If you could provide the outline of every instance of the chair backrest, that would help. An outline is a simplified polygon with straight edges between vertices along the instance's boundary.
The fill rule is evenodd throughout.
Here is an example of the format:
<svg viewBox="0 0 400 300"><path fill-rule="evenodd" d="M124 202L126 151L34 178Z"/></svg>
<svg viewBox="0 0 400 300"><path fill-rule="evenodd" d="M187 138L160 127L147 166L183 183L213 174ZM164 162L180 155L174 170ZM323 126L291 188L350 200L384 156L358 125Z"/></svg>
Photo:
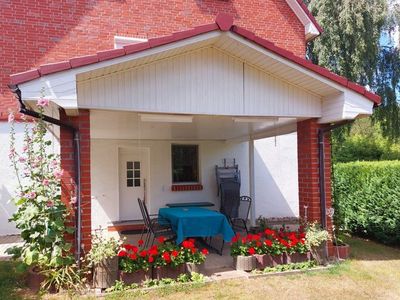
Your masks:
<svg viewBox="0 0 400 300"><path fill-rule="evenodd" d="M247 196L241 196L240 198L240 202L239 213L238 217L243 220L246 221L248 220L250 210L252 201L251 197Z"/></svg>
<svg viewBox="0 0 400 300"><path fill-rule="evenodd" d="M148 213L147 208L144 202L144 201L139 198L138 197L138 201L141 212L146 229L151 230L152 230L150 217Z"/></svg>
<svg viewBox="0 0 400 300"><path fill-rule="evenodd" d="M221 203L220 212L230 218L237 218L238 216L240 201L240 183L233 181L226 181L221 183L220 187L221 191Z"/></svg>

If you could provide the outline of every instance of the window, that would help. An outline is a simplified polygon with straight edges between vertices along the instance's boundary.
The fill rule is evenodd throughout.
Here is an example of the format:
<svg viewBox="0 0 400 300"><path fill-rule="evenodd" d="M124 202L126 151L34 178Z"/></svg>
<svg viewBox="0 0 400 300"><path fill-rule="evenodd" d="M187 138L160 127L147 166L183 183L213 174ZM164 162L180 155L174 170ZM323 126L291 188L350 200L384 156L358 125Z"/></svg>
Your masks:
<svg viewBox="0 0 400 300"><path fill-rule="evenodd" d="M140 187L140 177L141 173L140 168L140 161L134 161L136 162L128 161L127 162L126 167L127 187Z"/></svg>
<svg viewBox="0 0 400 300"><path fill-rule="evenodd" d="M171 150L172 154L172 177L173 183L195 183L199 182L198 154L198 145L184 145L176 144L172 146Z"/></svg>

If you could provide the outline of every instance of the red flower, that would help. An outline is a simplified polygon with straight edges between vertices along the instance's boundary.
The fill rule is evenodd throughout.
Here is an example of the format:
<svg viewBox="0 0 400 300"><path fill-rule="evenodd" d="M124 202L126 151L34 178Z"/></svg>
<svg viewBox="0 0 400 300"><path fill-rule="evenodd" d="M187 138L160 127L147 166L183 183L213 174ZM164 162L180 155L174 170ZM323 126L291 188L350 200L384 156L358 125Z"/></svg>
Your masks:
<svg viewBox="0 0 400 300"><path fill-rule="evenodd" d="M201 251L203 255L208 255L209 253L209 251L205 248L203 249L201 250L203 251Z"/></svg>
<svg viewBox="0 0 400 300"><path fill-rule="evenodd" d="M251 255L255 254L256 252L254 248L252 247L248 249L248 253Z"/></svg>
<svg viewBox="0 0 400 300"><path fill-rule="evenodd" d="M118 252L118 256L121 257L126 257L127 256L127 252L123 250L121 250Z"/></svg>
<svg viewBox="0 0 400 300"><path fill-rule="evenodd" d="M151 256L149 256L148 261L150 263L154 262L154 258Z"/></svg>
<svg viewBox="0 0 400 300"><path fill-rule="evenodd" d="M157 239L160 244L164 243L166 239L165 237L161 236L159 237L157 238L159 239Z"/></svg>
<svg viewBox="0 0 400 300"><path fill-rule="evenodd" d="M238 241L238 237L236 236L234 236L231 241L232 243L236 243Z"/></svg>
<svg viewBox="0 0 400 300"><path fill-rule="evenodd" d="M272 241L267 239L267 240L264 241L265 244L269 247L271 247L273 243L272 242Z"/></svg>
<svg viewBox="0 0 400 300"><path fill-rule="evenodd" d="M196 248L191 248L191 250L192 254L196 253Z"/></svg>
<svg viewBox="0 0 400 300"><path fill-rule="evenodd" d="M303 231L302 233L299 234L299 237L302 239L304 239L306 235Z"/></svg>
<svg viewBox="0 0 400 300"><path fill-rule="evenodd" d="M144 242L141 238L138 242L138 245L141 246L145 243Z"/></svg>
<svg viewBox="0 0 400 300"><path fill-rule="evenodd" d="M246 242L246 238L242 238L242 244L245 244Z"/></svg>
<svg viewBox="0 0 400 300"><path fill-rule="evenodd" d="M256 245L257 247L261 247L262 245L263 244L259 241L256 241Z"/></svg>
<svg viewBox="0 0 400 300"><path fill-rule="evenodd" d="M187 249L189 248L193 248L194 247L194 243L193 240L186 240L182 242L183 247Z"/></svg>
<svg viewBox="0 0 400 300"><path fill-rule="evenodd" d="M274 236L275 235L275 231L267 228L267 230L266 228L264 232L267 236L268 235Z"/></svg>
<svg viewBox="0 0 400 300"><path fill-rule="evenodd" d="M141 257L145 257L147 255L147 251L146 250L142 250L139 254Z"/></svg>
<svg viewBox="0 0 400 300"><path fill-rule="evenodd" d="M171 261L170 254L168 252L164 252L162 255L163 259L168 263Z"/></svg>
<svg viewBox="0 0 400 300"><path fill-rule="evenodd" d="M253 240L258 241L262 238L261 237L259 234L254 234L253 236Z"/></svg>
<svg viewBox="0 0 400 300"><path fill-rule="evenodd" d="M133 260L136 260L137 259L137 255L134 253L133 253L129 255L129 258Z"/></svg>
<svg viewBox="0 0 400 300"><path fill-rule="evenodd" d="M133 245L132 244L131 249L134 253L137 253L138 251L138 247L137 247Z"/></svg>
<svg viewBox="0 0 400 300"><path fill-rule="evenodd" d="M173 257L177 257L179 253L179 252L175 250L174 249L171 253L171 254Z"/></svg>
<svg viewBox="0 0 400 300"><path fill-rule="evenodd" d="M253 235L252 234L248 234L246 238L249 242L250 241L253 239Z"/></svg>
<svg viewBox="0 0 400 300"><path fill-rule="evenodd" d="M158 247L156 245L152 246L149 250L149 255L156 256L158 253Z"/></svg>

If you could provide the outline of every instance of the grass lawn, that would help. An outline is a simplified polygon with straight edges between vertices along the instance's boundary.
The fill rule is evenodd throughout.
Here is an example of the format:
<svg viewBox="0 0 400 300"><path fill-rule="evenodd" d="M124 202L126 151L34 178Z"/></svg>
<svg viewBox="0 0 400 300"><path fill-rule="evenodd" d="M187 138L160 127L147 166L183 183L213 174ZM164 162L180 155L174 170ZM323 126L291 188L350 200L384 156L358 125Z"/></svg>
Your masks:
<svg viewBox="0 0 400 300"><path fill-rule="evenodd" d="M400 250L355 238L348 240L352 248L352 259L330 269L320 272L244 280L230 280L195 286L171 286L149 292L124 292L106 296L108 300L136 299L227 299L231 300L236 299L322 299L400 299ZM0 262L0 299L15 299L19 292L14 273L9 271L11 268L9 263ZM63 297L50 296L51 299L62 299Z"/></svg>

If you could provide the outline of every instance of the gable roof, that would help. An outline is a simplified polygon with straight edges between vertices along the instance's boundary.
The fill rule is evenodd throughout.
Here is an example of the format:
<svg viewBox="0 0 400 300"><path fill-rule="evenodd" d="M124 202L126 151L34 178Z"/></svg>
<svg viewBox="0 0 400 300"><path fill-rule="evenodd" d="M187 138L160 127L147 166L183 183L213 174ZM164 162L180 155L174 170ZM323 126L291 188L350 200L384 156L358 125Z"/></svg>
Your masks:
<svg viewBox="0 0 400 300"><path fill-rule="evenodd" d="M120 49L114 49L97 52L97 54L77 57L74 57L66 61L42 65L38 68L23 72L10 75L11 85L16 85L30 81L46 75L97 63L123 56L129 55L167 44L179 41L216 30L225 31L229 31L242 37L282 57L304 68L328 79L361 95L378 105L380 104L381 100L380 96L370 92L366 88L332 72L327 69L320 66L316 65L305 59L297 56L291 52L277 46L273 43L257 36L252 32L233 24L233 17L226 14L219 14L216 18L215 23L195 27L192 29L174 33L171 35L150 39L145 42L127 45Z"/></svg>

